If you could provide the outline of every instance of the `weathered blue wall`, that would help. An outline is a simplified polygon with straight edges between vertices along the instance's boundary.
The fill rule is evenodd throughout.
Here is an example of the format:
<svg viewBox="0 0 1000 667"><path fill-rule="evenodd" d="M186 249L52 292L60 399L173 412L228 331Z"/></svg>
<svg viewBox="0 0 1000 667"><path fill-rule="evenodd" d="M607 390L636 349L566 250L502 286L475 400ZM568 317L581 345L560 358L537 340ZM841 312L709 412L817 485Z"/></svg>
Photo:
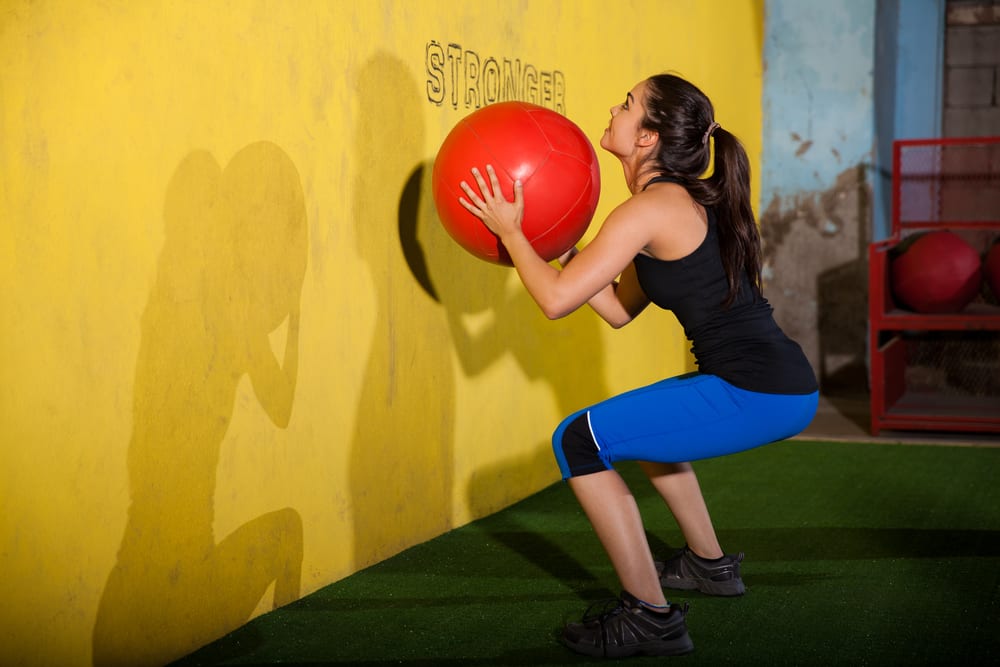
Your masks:
<svg viewBox="0 0 1000 667"><path fill-rule="evenodd" d="M892 145L896 138L924 138L941 136L945 23L945 0L878 0L876 21L875 118L876 149L873 185L874 193L872 238L885 239L890 234Z"/></svg>
<svg viewBox="0 0 1000 667"><path fill-rule="evenodd" d="M871 0L842 0L826 3L791 0L771 0L767 3L763 105L763 128L762 191L765 204L775 197L793 197L802 193L826 190L834 185L843 168L870 162L873 136L874 9Z"/></svg>

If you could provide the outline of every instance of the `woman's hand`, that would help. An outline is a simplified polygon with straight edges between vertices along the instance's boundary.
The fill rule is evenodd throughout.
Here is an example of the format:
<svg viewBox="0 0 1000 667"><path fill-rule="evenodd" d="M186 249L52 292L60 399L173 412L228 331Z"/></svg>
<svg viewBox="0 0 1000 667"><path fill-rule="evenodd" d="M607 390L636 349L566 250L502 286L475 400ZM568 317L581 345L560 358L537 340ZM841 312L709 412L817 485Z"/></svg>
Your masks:
<svg viewBox="0 0 1000 667"><path fill-rule="evenodd" d="M490 182L489 186L477 168L471 170L480 191L474 190L465 180L459 184L469 198L459 197L459 202L469 211L483 222L490 231L502 239L514 233L520 233L524 209L522 184L516 180L514 184L514 202L509 201L504 197L497 176L491 164L486 166Z"/></svg>

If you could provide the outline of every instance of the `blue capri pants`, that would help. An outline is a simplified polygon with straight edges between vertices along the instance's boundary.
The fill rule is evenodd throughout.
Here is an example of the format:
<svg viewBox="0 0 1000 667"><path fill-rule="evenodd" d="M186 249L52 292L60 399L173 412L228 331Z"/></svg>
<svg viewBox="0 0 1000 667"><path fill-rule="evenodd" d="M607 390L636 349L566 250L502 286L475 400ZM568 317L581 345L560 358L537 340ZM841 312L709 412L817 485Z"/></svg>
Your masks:
<svg viewBox="0 0 1000 667"><path fill-rule="evenodd" d="M813 419L818 405L818 392L794 395L753 392L735 387L715 375L694 373L666 379L616 396L570 415L559 426L553 436L553 448L563 479L611 469L615 461L630 460L670 463L684 462L732 454L791 437L805 429Z"/></svg>

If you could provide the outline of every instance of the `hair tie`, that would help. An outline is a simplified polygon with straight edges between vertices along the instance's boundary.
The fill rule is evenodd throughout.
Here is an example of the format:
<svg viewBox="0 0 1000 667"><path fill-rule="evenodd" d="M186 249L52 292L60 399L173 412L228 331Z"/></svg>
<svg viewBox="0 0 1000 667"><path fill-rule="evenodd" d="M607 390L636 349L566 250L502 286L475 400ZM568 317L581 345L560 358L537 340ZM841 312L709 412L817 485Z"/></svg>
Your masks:
<svg viewBox="0 0 1000 667"><path fill-rule="evenodd" d="M703 145L707 144L709 137L713 134L714 130L720 127L719 123L713 121L709 126L702 138L702 143Z"/></svg>

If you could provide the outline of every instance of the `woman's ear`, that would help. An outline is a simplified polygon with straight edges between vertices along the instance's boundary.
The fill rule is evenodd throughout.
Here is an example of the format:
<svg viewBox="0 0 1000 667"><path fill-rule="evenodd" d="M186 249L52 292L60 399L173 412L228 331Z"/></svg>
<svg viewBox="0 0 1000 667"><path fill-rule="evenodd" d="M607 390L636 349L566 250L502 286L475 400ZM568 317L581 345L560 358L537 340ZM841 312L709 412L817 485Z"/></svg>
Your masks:
<svg viewBox="0 0 1000 667"><path fill-rule="evenodd" d="M637 145L641 147L649 147L655 145L659 138L658 132L648 129L641 129L638 134L637 139Z"/></svg>

